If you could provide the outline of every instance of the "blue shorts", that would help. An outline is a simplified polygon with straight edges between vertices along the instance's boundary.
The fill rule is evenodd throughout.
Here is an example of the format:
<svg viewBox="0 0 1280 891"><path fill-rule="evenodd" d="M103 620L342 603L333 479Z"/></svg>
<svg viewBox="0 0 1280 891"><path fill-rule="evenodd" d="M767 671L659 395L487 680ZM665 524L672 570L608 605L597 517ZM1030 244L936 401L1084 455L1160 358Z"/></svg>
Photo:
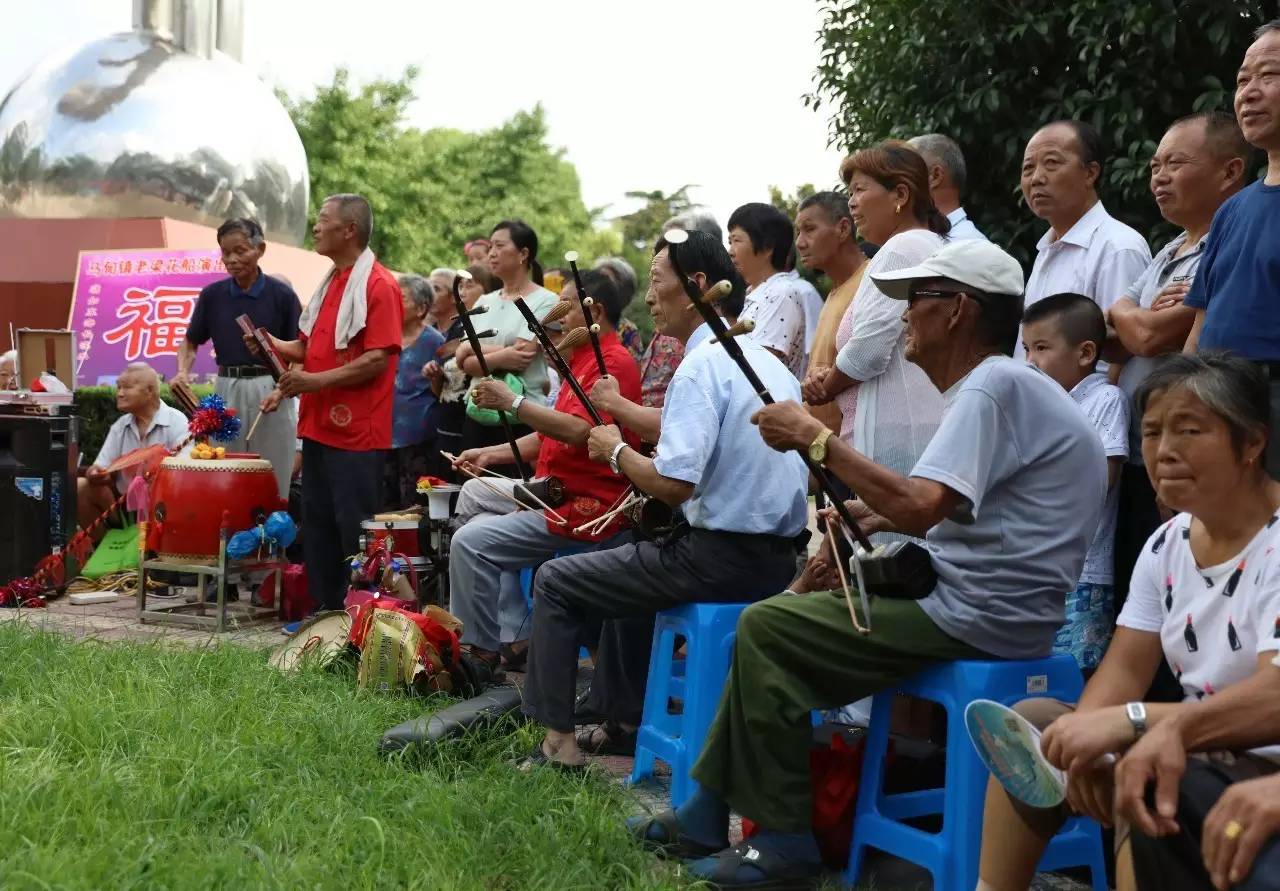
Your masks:
<svg viewBox="0 0 1280 891"><path fill-rule="evenodd" d="M1054 654L1069 654L1075 657L1082 670L1092 670L1097 668L1109 644L1114 628L1113 604L1114 600L1113 587L1109 585L1099 585L1082 582L1066 599L1066 620L1055 636Z"/></svg>

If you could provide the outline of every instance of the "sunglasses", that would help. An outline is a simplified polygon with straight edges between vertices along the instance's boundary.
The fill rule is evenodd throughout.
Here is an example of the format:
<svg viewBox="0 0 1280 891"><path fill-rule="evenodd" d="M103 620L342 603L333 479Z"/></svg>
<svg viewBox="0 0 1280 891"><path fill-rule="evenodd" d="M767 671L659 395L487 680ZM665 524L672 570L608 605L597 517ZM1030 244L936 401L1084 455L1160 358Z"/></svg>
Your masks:
<svg viewBox="0 0 1280 891"><path fill-rule="evenodd" d="M908 299L911 300L925 298L949 298L964 294L980 304L984 301L985 295L971 289L957 289L951 290L934 288L912 287L909 292Z"/></svg>

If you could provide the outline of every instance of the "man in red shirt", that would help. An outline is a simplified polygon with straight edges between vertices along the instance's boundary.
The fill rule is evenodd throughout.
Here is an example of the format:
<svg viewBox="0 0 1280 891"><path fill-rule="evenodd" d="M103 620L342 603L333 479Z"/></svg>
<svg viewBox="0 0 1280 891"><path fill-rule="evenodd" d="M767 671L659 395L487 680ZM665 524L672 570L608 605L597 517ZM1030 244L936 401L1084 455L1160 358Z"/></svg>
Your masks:
<svg viewBox="0 0 1280 891"><path fill-rule="evenodd" d="M516 440L523 459L535 463L536 478L557 477L564 485L566 500L552 512L518 511L507 515L483 517L464 525L452 538L450 554L450 610L465 624L462 640L484 675L498 662L500 642L499 610L502 574L542 563L564 549L588 550L598 546L612 546L623 525L619 518L597 532L577 530L608 511L626 490L628 481L589 459L586 443L593 420L568 383L562 382L554 408L538 403L533 395L517 396L501 381L486 379L474 384L475 403L481 407L505 411L536 432ZM562 299L572 299L574 308L563 321L564 332L592 322L600 325L600 344L606 368L624 397L639 400L640 381L637 363L619 339L615 329L624 307L615 283L601 272L583 272L583 286L593 300L591 321L584 320L573 283L566 284ZM590 343L576 348L565 357L574 376L587 394L601 375ZM508 443L463 452L457 463L483 467L514 460ZM640 442L635 434L627 430L626 437L634 447Z"/></svg>
<svg viewBox="0 0 1280 891"><path fill-rule="evenodd" d="M402 308L400 289L393 275L375 259L368 247L373 224L369 203L359 195L341 194L325 198L313 228L314 250L335 264L299 319L299 340L270 340L285 362L302 364L288 371L262 405L264 411L274 409L281 398L300 396L298 435L303 441L303 548L310 594L322 610L342 609L348 575L345 559L357 552L362 521L378 511L384 450L390 449L394 380L401 346Z"/></svg>

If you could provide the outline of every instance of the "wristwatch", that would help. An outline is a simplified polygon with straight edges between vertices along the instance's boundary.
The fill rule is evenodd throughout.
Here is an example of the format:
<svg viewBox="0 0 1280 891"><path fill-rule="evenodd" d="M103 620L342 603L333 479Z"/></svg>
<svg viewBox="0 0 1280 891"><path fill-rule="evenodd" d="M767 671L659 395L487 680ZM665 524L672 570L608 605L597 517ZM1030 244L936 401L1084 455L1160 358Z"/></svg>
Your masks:
<svg viewBox="0 0 1280 891"><path fill-rule="evenodd" d="M1133 727L1135 734L1135 740L1141 738L1147 729L1147 714L1144 702L1130 702L1125 706L1126 714Z"/></svg>
<svg viewBox="0 0 1280 891"><path fill-rule="evenodd" d="M526 398L525 394L518 394L514 396L511 406L507 411L512 415L516 415L520 406Z"/></svg>
<svg viewBox="0 0 1280 891"><path fill-rule="evenodd" d="M610 468L615 475L621 475L621 470L618 461L619 456L623 449L628 448L627 442L619 442L613 449L609 457L608 461Z"/></svg>
<svg viewBox="0 0 1280 891"><path fill-rule="evenodd" d="M827 442L834 432L829 428L824 426L807 448L807 452L810 459L816 464L821 465L825 460L827 456Z"/></svg>

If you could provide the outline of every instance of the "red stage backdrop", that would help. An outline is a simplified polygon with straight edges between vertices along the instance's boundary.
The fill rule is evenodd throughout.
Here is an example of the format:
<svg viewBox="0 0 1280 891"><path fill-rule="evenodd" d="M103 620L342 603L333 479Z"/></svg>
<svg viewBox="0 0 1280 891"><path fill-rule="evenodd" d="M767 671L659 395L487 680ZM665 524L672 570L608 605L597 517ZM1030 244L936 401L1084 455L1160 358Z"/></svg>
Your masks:
<svg viewBox="0 0 1280 891"><path fill-rule="evenodd" d="M74 335L78 386L110 382L131 362L144 361L168 379L177 372L177 349L184 337L198 296L203 286L227 276L219 250L148 250L80 251L68 325ZM209 346L200 349L192 375L216 375L216 361Z"/></svg>

